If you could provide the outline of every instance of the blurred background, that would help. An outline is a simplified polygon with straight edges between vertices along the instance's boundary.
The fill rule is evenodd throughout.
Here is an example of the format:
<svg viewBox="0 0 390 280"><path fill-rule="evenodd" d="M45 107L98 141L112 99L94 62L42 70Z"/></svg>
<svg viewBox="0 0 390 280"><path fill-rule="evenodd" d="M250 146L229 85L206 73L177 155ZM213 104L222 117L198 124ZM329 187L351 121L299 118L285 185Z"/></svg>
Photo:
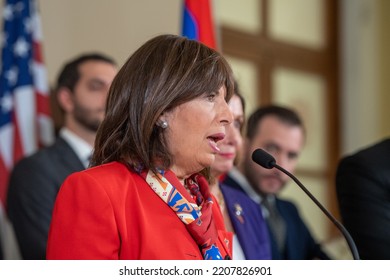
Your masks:
<svg viewBox="0 0 390 280"><path fill-rule="evenodd" d="M390 78L390 55L386 53L390 46L390 17L385 15L390 12L390 1L382 0L214 0L213 7L220 49L231 64L248 105L247 115L258 105L273 103L292 106L302 115L306 126L308 138L296 175L327 209L339 218L335 193L334 177L337 163L341 156L355 151L389 135ZM115 58L120 66L143 42L156 35L166 33L181 34L182 0L166 0L162 1L148 0L38 0L43 32L42 50L49 81L52 86L63 62L80 53L92 51L101 51ZM291 183L282 195L295 201L314 235L336 259L352 259L346 243L338 231L306 195L296 186Z"/></svg>

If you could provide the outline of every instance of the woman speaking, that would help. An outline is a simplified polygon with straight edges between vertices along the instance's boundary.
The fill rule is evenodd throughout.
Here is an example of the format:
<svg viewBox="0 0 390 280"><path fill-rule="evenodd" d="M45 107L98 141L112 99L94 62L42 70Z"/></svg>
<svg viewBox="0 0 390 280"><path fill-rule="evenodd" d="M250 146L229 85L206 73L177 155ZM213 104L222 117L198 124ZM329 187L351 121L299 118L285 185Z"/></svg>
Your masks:
<svg viewBox="0 0 390 280"><path fill-rule="evenodd" d="M119 71L111 86L106 107L106 116L97 133L91 168L71 175L64 182L57 197L50 229L47 250L47 259L229 259L231 255L232 234L226 231L220 210L209 190L207 182L208 167L212 164L219 150L217 143L225 137L225 127L232 122L232 115L227 103L234 91L234 82L230 66L220 54L198 42L174 35L160 35L148 41L131 56Z"/></svg>

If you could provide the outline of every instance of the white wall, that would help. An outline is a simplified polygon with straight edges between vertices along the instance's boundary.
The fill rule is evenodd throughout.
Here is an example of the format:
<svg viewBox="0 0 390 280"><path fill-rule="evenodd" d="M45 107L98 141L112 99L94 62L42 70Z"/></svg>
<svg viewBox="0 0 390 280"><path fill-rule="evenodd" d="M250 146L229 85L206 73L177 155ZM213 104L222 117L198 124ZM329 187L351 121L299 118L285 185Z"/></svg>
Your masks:
<svg viewBox="0 0 390 280"><path fill-rule="evenodd" d="M342 154L350 153L375 142L386 136L389 131L388 127L388 105L384 104L389 101L383 89L388 88L389 80L384 73L389 61L382 49L382 43L388 31L381 16L383 8L389 5L385 1L377 0L343 0L340 4L341 11L340 25L341 81L341 132Z"/></svg>
<svg viewBox="0 0 390 280"><path fill-rule="evenodd" d="M43 46L44 58L47 66L49 81L53 83L64 60L68 59L80 53L90 51L101 51L115 58L120 66L143 42L156 35L166 33L179 34L181 24L182 0L166 0L162 1L148 0L48 0L38 0L40 11L44 39Z"/></svg>

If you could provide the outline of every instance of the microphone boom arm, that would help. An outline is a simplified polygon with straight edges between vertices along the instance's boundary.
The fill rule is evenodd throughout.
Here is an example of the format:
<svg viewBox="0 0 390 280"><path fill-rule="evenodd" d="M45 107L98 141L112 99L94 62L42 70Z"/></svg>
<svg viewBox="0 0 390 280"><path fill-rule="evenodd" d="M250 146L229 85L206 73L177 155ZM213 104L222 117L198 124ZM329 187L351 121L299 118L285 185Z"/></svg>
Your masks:
<svg viewBox="0 0 390 280"><path fill-rule="evenodd" d="M336 219L334 217L305 187L295 176L285 169L277 164L273 162L272 163L273 167L274 167L286 174L306 193L311 199L322 211L334 224L342 233L344 236L349 246L354 259L359 260L360 259L358 251L356 245L353 240L349 233L341 223Z"/></svg>

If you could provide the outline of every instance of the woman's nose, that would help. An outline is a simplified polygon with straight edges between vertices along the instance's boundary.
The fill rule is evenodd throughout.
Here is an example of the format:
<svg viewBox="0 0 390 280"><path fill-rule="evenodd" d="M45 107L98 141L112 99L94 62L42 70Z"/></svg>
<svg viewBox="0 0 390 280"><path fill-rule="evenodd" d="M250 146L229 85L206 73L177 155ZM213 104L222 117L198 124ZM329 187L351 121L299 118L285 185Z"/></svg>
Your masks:
<svg viewBox="0 0 390 280"><path fill-rule="evenodd" d="M220 122L224 124L225 125L231 124L233 121L234 117L229 106L228 105L226 101L224 101L222 106L223 106L221 110L221 118Z"/></svg>

